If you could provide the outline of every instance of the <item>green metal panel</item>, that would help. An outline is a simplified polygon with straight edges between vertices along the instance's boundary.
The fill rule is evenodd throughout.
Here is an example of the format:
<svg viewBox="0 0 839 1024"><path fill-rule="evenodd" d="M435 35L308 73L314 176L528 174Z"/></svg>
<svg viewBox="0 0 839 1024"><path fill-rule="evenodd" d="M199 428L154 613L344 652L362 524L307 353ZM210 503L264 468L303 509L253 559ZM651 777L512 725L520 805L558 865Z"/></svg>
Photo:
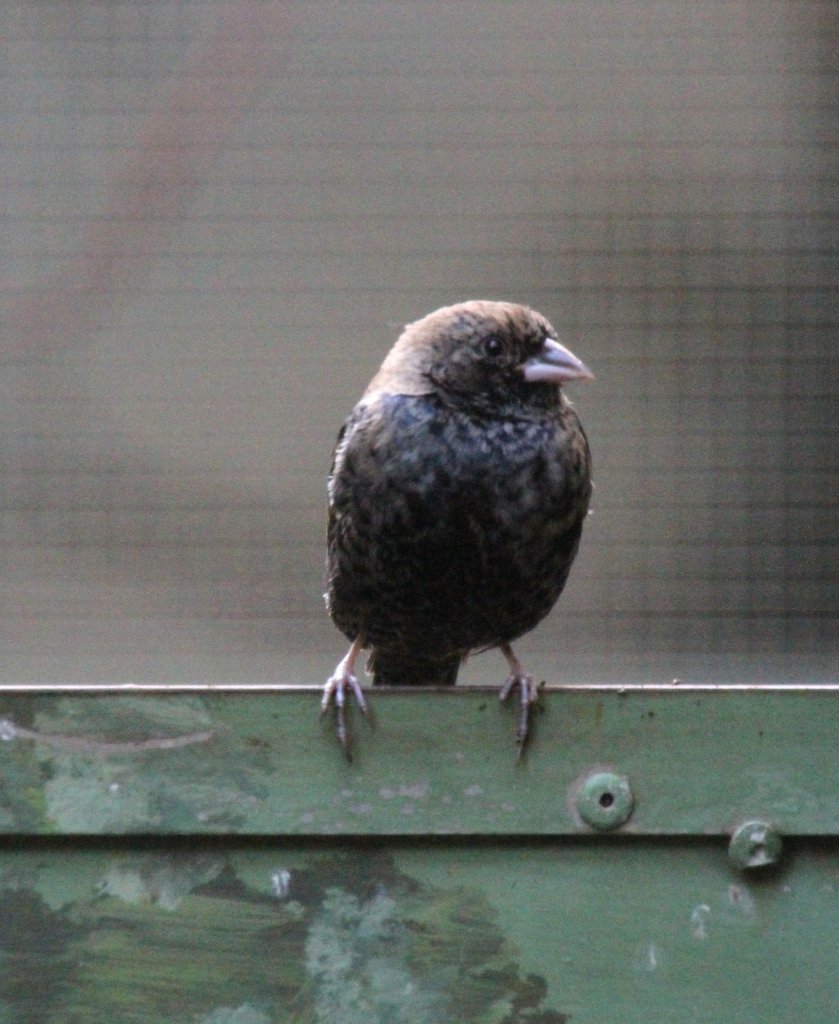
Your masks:
<svg viewBox="0 0 839 1024"><path fill-rule="evenodd" d="M0 692L0 826L0 1024L280 1024L344 1024L388 1022L503 1024L826 1024L834 1019L839 967L837 689L602 688L546 692L532 748L523 763L515 763L514 710L500 707L490 691L374 693L375 727L355 720L357 760L346 764L328 724L318 725L316 690L212 692L198 686L190 692ZM783 845L774 865L743 871L728 852L728 835L749 819L773 826ZM607 818L613 805L630 815L621 826ZM633 799L624 805L616 780L624 780ZM594 806L593 826L581 817L587 799Z"/></svg>
<svg viewBox="0 0 839 1024"><path fill-rule="evenodd" d="M442 692L403 690L373 693L374 725L354 716L356 760L348 765L332 735L331 721L317 722L317 690L210 690L198 687L192 692L23 693L0 689L0 734L6 741L0 766L0 830L15 834L196 833L294 835L420 835L437 834L564 835L590 832L577 809L578 788L591 773L606 767L627 780L634 796L634 811L621 832L642 835L720 835L749 818L767 819L788 835L835 834L839 815L836 755L839 711L836 688L780 688L648 687L554 689L543 694L531 744L524 762L515 763L515 710L499 705L494 691L465 688Z"/></svg>
<svg viewBox="0 0 839 1024"><path fill-rule="evenodd" d="M23 846L0 854L0 1021L18 1024L211 1024L350 1024L472 1022L503 1024L721 1024L830 1024L835 1018L838 909L836 848L797 847L787 866L768 878L743 878L728 864L723 843L677 845L651 839L622 844L601 841L423 844L319 843L300 841L257 844Z"/></svg>

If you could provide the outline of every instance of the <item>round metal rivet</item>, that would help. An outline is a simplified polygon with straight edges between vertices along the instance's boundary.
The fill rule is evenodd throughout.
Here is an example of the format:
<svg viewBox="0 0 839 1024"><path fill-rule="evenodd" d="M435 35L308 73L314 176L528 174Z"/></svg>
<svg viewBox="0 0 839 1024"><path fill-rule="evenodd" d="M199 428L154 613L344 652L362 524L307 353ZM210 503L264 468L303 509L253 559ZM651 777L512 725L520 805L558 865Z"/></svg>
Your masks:
<svg viewBox="0 0 839 1024"><path fill-rule="evenodd" d="M580 783L576 799L576 808L581 818L590 826L600 831L606 831L620 827L630 818L634 807L634 797L628 779L624 776L609 771L599 771L591 774Z"/></svg>
<svg viewBox="0 0 839 1024"><path fill-rule="evenodd" d="M783 842L780 833L770 824L760 821L751 821L741 824L732 835L728 850L731 861L738 867L744 869L751 869L775 865L779 862L782 854Z"/></svg>

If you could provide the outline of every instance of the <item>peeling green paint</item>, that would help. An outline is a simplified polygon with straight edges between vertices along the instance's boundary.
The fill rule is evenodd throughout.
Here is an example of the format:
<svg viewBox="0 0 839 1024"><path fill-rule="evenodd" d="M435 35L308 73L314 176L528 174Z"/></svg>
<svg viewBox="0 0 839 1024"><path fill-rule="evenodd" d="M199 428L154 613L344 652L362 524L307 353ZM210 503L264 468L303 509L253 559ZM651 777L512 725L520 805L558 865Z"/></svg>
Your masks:
<svg viewBox="0 0 839 1024"><path fill-rule="evenodd" d="M542 977L520 974L516 949L505 940L492 905L478 889L416 881L399 869L391 853L368 848L363 855L346 848L329 852L311 852L291 874L289 891L255 890L243 881L235 867L248 853L208 855L169 850L141 853L80 851L66 870L69 877L85 861L87 881L95 864L96 883L87 892L55 911L41 893L41 873L59 853L46 854L23 886L16 872L22 854L0 854L0 991L20 1022L98 1024L103 1020L193 1024L194 1020L315 1024L443 1024L450 1021L515 1024L563 1024L567 1016L545 1005L547 986ZM255 854L267 878L275 875L279 850L271 857Z"/></svg>
<svg viewBox="0 0 839 1024"><path fill-rule="evenodd" d="M486 693L374 693L375 726L359 725L357 762L347 765L327 724L317 725L317 691L150 693L0 693L0 1024L400 1024L656 1024L825 1023L834 1013L839 922L839 783L835 753L837 698L833 690L685 691L643 689L548 691L526 761L516 765L506 710ZM585 824L575 803L581 780L611 773L630 784L634 803L627 823L601 835ZM728 857L728 835L747 821L767 822L784 837L780 861L757 872L739 870Z"/></svg>
<svg viewBox="0 0 839 1024"><path fill-rule="evenodd" d="M635 805L620 834L728 834L741 820L764 819L786 834L832 834L839 819L839 786L835 786L835 738L839 729L839 701L832 689L691 690L671 688L546 691L527 758L517 766L507 711L480 689L451 692L375 692L375 723L357 722L356 760L348 766L327 723L317 722L317 690L149 695L0 693L0 830L15 834L195 833L317 835L578 834L590 831L575 807L578 780L600 769L627 778Z"/></svg>

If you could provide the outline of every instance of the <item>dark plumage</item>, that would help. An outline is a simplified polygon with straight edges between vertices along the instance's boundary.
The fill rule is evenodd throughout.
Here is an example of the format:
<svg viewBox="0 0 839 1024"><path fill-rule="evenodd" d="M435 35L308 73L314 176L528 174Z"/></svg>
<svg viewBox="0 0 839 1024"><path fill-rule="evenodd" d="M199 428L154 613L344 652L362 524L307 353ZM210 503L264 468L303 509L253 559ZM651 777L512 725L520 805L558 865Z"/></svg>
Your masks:
<svg viewBox="0 0 839 1024"><path fill-rule="evenodd" d="M500 647L511 669L501 697L518 685L521 696L520 747L527 732L527 710L537 693L508 645L535 626L551 609L563 588L577 549L591 491L589 448L579 420L558 385L567 380L591 378L590 370L555 341L556 333L544 317L525 306L497 302L474 301L443 308L406 327L339 434L329 483L328 568L327 605L332 618L353 644L324 689L323 708L335 699L340 740L347 745L343 714L345 688L350 688L365 711L364 697L353 673L358 652L368 647L375 685L453 685L461 662L471 651Z"/></svg>

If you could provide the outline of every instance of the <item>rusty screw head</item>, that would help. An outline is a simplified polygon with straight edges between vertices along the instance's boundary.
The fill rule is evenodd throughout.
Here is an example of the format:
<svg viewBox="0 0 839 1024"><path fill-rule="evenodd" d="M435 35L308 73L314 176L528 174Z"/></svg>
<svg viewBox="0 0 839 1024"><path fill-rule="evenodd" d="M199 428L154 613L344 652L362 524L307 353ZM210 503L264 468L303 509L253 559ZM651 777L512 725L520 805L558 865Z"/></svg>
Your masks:
<svg viewBox="0 0 839 1024"><path fill-rule="evenodd" d="M730 859L740 869L751 869L776 865L781 858L783 844L781 835L772 825L761 821L749 821L740 825L732 834L728 850Z"/></svg>

